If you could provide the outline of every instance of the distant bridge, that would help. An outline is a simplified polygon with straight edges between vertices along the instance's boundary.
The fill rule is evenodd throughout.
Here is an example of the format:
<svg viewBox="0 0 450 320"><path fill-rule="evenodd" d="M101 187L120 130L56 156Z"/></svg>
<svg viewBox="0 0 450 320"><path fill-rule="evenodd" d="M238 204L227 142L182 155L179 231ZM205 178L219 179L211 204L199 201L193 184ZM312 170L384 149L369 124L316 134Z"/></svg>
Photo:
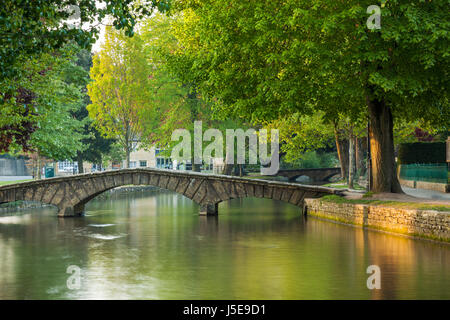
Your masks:
<svg viewBox="0 0 450 320"><path fill-rule="evenodd" d="M285 177L289 179L289 181L295 181L298 177L303 176L308 176L313 182L320 181L326 181L333 176L341 173L341 168L312 168L308 169L280 169L276 175Z"/></svg>
<svg viewBox="0 0 450 320"><path fill-rule="evenodd" d="M58 209L58 216L64 217L71 216L78 216L83 214L85 204L98 195L110 189L125 185L150 185L176 192L191 199L200 206L200 214L214 215L218 214L218 206L220 202L236 198L252 197L265 198L284 201L302 207L304 198L315 198L332 194L340 194L341 190L317 186L295 184L283 182L242 178L231 176L207 174L189 171L183 171L143 168L137 169L126 169L45 179L8 185L0 187L0 203L10 202L22 200L27 201L38 201L42 203L55 205Z"/></svg>

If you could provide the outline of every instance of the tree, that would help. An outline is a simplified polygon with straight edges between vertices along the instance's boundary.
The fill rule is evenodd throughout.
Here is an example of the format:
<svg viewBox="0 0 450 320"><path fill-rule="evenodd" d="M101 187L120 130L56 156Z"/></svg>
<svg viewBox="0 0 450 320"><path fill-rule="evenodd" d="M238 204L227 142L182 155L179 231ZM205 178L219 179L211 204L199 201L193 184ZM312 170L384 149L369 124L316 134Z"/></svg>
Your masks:
<svg viewBox="0 0 450 320"><path fill-rule="evenodd" d="M288 162L294 162L297 160L301 159L306 152L328 147L333 144L334 134L333 129L333 125L323 119L324 114L321 111L312 115L308 116L296 113L271 121L264 125L265 128L270 129L280 129L280 141L281 143L280 150L284 155L284 159Z"/></svg>
<svg viewBox="0 0 450 320"><path fill-rule="evenodd" d="M164 11L169 8L168 1L161 1L153 0L149 1L141 0L137 1L129 0L38 0L4 0L0 9L0 45L2 59L0 63L0 74L4 77L14 76L17 72L15 63L20 57L44 53L48 53L61 48L72 40L83 48L90 48L98 35L98 26L102 20L108 17L115 29L124 29L127 35L132 36L134 27L138 18L152 13L154 8Z"/></svg>
<svg viewBox="0 0 450 320"><path fill-rule="evenodd" d="M130 154L142 137L144 113L148 116L151 110L157 112L157 107L151 103L153 89L151 79L153 67L147 60L144 50L144 43L138 34L131 38L107 26L105 36L105 42L99 54L94 57L90 74L93 81L88 86L88 93L92 103L87 107L90 117L94 120L94 124L105 137L116 139L123 149L126 155L126 166L129 168Z"/></svg>
<svg viewBox="0 0 450 320"><path fill-rule="evenodd" d="M42 155L55 160L63 160L72 158L77 152L87 147L81 141L88 136L83 130L84 122L74 117L74 113L84 105L85 93L85 87L88 79L87 74L84 69L76 65L77 55L79 51L78 47L69 45L64 48L65 54L59 57L51 56L49 70L45 75L40 87L42 93L37 96L36 101L40 116L38 122L38 129L32 134L31 141L32 146Z"/></svg>
<svg viewBox="0 0 450 320"><path fill-rule="evenodd" d="M73 59L76 48L68 46L52 54L42 54L40 61L32 60L22 67L30 72L30 84L34 94L32 106L35 113L40 115L34 120L35 130L31 133L27 148L13 140L9 146L13 152L25 152L35 160L37 173L36 177L40 178L40 169L44 162L42 158L59 160L68 159L75 155L77 151L84 148L81 140L85 137L82 131L83 123L74 118L72 114L82 102L83 98L82 92L83 86L78 83L69 80L69 73L73 78L75 73ZM37 71L34 70L45 70L45 72Z"/></svg>
<svg viewBox="0 0 450 320"><path fill-rule="evenodd" d="M132 36L134 27L138 18L143 16L150 15L155 8L164 11L168 9L168 1L161 0L104 0L100 1L94 0L3 0L0 9L0 146L0 152L8 151L11 144L20 144L25 150L29 149L29 141L32 133L36 128L38 119L41 115L33 110L34 99L37 94L32 89L32 82L36 77L32 74L37 72L46 73L45 69L38 69L31 73L27 65L30 60L37 62L48 54L53 54L71 42L77 43L80 47L89 49L98 36L99 24L107 17L112 25L118 29L124 29L127 35Z"/></svg>
<svg viewBox="0 0 450 320"><path fill-rule="evenodd" d="M446 12L447 1L442 0L413 3L397 0L383 2L381 10L381 29L369 29L366 24L369 16L366 9L373 4L369 1L347 1L343 2L328 0L248 1L211 0L181 2L177 3L183 11L183 20L178 26L177 36L181 44L174 56L187 57L185 70L195 79L201 93L220 101L221 113L243 117L250 120L271 119L293 112L309 113L313 110L321 110L334 116L340 114L355 118L368 113L371 162L372 190L376 192L402 192L396 175L393 138L394 118L399 117L411 122L417 119L429 120L437 125L449 125L448 86L448 33L449 23Z"/></svg>
<svg viewBox="0 0 450 320"><path fill-rule="evenodd" d="M161 14L156 15L143 21L140 25L140 35L146 44L145 49L148 61L155 67L151 78L154 89L152 96L153 103L158 107L159 116L155 117L155 112L151 110L152 115L145 115L143 120L147 123L144 127L147 147L155 145L165 149L165 154L170 155L172 149L179 141L171 141L171 133L177 129L186 129L194 134L194 121L202 121L203 132L212 127L221 130L223 137L226 129L245 127L241 124L229 120L215 118L212 112L213 101L205 101L198 92L195 81L179 71L183 63L174 59L172 53L179 50L179 42L175 36L174 23L178 18L176 15L171 17ZM191 163L194 171L200 171L200 164L195 163L193 153ZM224 174L231 174L233 167L225 165ZM194 140L190 149L194 149ZM203 142L205 148L208 142Z"/></svg>
<svg viewBox="0 0 450 320"><path fill-rule="evenodd" d="M83 174L84 170L83 162L88 161L92 163L102 164L102 157L108 153L114 140L104 138L98 130L93 125L86 107L90 104L90 100L87 94L87 89L86 87L89 81L89 72L92 65L92 54L89 50L82 49L77 54L76 65L71 73L72 76L70 80L73 82L77 82L82 88L83 98L83 102L73 114L76 119L84 123L83 130L85 137L82 142L85 147L84 150L78 150L76 156L77 157L72 159L78 163L78 172Z"/></svg>
<svg viewBox="0 0 450 320"><path fill-rule="evenodd" d="M108 152L102 157L102 166L105 167L108 165L108 162L112 164L117 163L121 163L126 156L122 146L115 141L111 144L111 145Z"/></svg>

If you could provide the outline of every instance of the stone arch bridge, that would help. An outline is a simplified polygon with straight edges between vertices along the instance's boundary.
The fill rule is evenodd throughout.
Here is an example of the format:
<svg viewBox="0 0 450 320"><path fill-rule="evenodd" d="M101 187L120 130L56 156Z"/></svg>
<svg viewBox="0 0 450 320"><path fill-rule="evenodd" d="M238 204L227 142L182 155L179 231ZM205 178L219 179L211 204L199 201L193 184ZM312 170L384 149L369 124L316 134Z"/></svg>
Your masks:
<svg viewBox="0 0 450 320"><path fill-rule="evenodd" d="M84 211L84 205L89 201L105 191L124 185L150 185L177 192L191 199L200 206L200 214L214 215L218 213L218 204L223 201L236 198L255 197L272 199L284 201L302 207L304 198L315 198L332 194L339 194L342 190L317 186L295 184L284 182L241 178L231 176L207 174L189 171L180 171L156 169L126 169L54 178L13 184L0 187L0 203L10 202L22 200L27 201L38 201L42 203L55 205L58 209L58 216L64 217L82 215Z"/></svg>
<svg viewBox="0 0 450 320"><path fill-rule="evenodd" d="M298 177L303 176L307 176L313 181L326 181L333 176L341 173L341 168L337 167L338 168L321 168L299 169L280 169L276 175L285 177L289 179L289 181L295 181Z"/></svg>

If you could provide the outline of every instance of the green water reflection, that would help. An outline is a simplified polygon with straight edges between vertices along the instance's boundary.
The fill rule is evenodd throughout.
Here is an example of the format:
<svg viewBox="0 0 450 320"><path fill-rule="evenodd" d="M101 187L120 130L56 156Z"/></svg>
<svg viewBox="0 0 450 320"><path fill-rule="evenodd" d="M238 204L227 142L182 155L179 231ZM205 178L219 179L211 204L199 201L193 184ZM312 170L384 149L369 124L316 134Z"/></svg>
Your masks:
<svg viewBox="0 0 450 320"><path fill-rule="evenodd" d="M0 217L0 299L414 299L450 299L450 245L417 240L345 226L311 218L305 220L297 207L277 201L261 199L234 200L219 205L220 218L198 216L198 208L191 200L170 192L147 191L114 196L106 200L93 200L87 207L87 216L82 218L56 219L56 209L33 210L19 216ZM381 268L381 290L368 290L366 268L374 264ZM79 290L68 290L66 282L70 275L66 271L71 264L81 267L81 286Z"/></svg>

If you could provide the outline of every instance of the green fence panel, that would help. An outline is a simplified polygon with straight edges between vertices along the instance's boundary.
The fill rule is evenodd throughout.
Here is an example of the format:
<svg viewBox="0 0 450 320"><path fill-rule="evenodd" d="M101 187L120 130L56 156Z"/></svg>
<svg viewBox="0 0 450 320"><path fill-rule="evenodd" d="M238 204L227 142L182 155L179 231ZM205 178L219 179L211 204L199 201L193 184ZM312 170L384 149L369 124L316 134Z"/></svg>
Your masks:
<svg viewBox="0 0 450 320"><path fill-rule="evenodd" d="M415 164L401 165L400 172L400 178L407 180L423 181L428 182L444 183L448 183L448 167L445 163L443 164Z"/></svg>

